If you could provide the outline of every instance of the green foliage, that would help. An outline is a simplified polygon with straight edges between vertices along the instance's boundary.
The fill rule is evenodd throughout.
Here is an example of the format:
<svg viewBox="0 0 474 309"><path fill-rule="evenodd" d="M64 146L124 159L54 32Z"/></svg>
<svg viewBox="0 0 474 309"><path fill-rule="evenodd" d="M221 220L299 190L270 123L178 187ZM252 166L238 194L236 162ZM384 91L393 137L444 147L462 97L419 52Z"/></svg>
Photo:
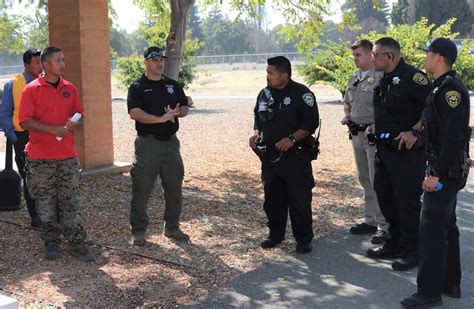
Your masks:
<svg viewBox="0 0 474 309"><path fill-rule="evenodd" d="M126 57L122 57L118 59L116 65L119 70L120 68L120 73L118 77L119 80L123 89L126 89L145 72L145 68L143 60L143 57L137 56L130 56Z"/></svg>
<svg viewBox="0 0 474 309"><path fill-rule="evenodd" d="M452 26L452 30L459 33L464 36L468 35L474 22L474 16L467 0L416 0L400 0L395 3L392 12L392 22L395 24L411 24L423 17L427 19L430 24L432 23L438 26L446 23L448 19L456 18L457 22Z"/></svg>
<svg viewBox="0 0 474 309"><path fill-rule="evenodd" d="M111 50L113 51L113 55L112 59L115 59L116 57L125 56L132 54L133 50L130 35L126 31L112 27L112 28L109 34L110 46Z"/></svg>
<svg viewBox="0 0 474 309"><path fill-rule="evenodd" d="M23 48L24 44L24 40L21 31L21 24L17 21L20 19L16 16L9 16L4 13L0 13L0 41L1 43L0 48L0 52L4 51L14 53L19 53Z"/></svg>
<svg viewBox="0 0 474 309"><path fill-rule="evenodd" d="M138 32L140 39L146 42L146 46L150 46L154 45L164 48L166 45L166 40L170 29L171 19L169 5L169 1L149 0L134 0L133 2L143 9L147 13L146 20L150 22L144 22L140 24ZM178 76L178 82L186 89L196 76L194 57L198 49L202 47L202 43L197 39L186 39L184 47L184 52ZM144 50L138 50L139 57L123 57L118 59L117 66L121 70L119 77L122 87L127 88L130 84L141 76L145 72L145 68L141 56Z"/></svg>
<svg viewBox="0 0 474 309"><path fill-rule="evenodd" d="M47 4L40 2L36 10L35 11L35 15L31 17L23 17L24 21L26 25L26 29L34 29L34 31L29 30L24 32L26 46L38 49L42 49L49 45L49 30L48 9Z"/></svg>
<svg viewBox="0 0 474 309"><path fill-rule="evenodd" d="M233 21L224 16L219 10L212 10L203 21L202 26L203 38L205 42L205 46L203 47L202 54L211 55L236 54L250 52L255 52L250 50L252 46L250 44L248 37L252 30L251 25L240 18L238 18Z"/></svg>
<svg viewBox="0 0 474 309"><path fill-rule="evenodd" d="M315 55L310 55L306 60L304 65L298 66L298 72L305 77L305 80L310 86L320 81L330 84L342 93L343 95L347 86L347 82L349 77L356 69L352 60L352 55L350 51L348 42L342 43L329 42L322 45Z"/></svg>
<svg viewBox="0 0 474 309"><path fill-rule="evenodd" d="M202 47L202 43L197 38L190 40L191 39L186 40L185 45L185 51L183 56L183 60L181 66L178 76L178 81L186 90L189 86L196 77L197 75L195 68L196 66L195 60L195 56L198 50Z"/></svg>
<svg viewBox="0 0 474 309"><path fill-rule="evenodd" d="M350 42L342 42L338 43L330 42L322 47L318 54L310 56L304 65L299 68L300 73L305 77L306 82L312 84L321 81L331 84L343 94L349 77L356 69L352 61L352 56L349 48ZM457 37L459 33L452 33L451 28L455 20L449 20L444 24L438 27L432 24L430 25L425 18L412 25L398 25L388 29L386 33L382 34L373 32L361 36L359 39L364 38L368 39L374 42L381 37L388 36L392 37L398 41L402 48L402 55L407 62L423 70L424 66L425 52L418 50L417 47L426 46L428 41L438 37L447 37L453 39ZM474 89L474 56L468 54L470 43L464 40L456 62L454 68L458 73L458 77L462 80L469 89Z"/></svg>
<svg viewBox="0 0 474 309"><path fill-rule="evenodd" d="M384 0L361 0L357 1L347 1L342 5L341 10L344 12L348 12L352 11L355 15L357 21L361 21L368 18L373 18L386 25L388 24L388 16L390 10L386 1Z"/></svg>
<svg viewBox="0 0 474 309"><path fill-rule="evenodd" d="M233 11L239 13L239 16L244 15L254 18L259 17L259 8L268 2L272 2L274 8L280 10L283 14L286 23L280 32L285 38L287 42L291 41L296 42L296 48L301 51L312 50L319 42L319 33L324 24L323 16L329 16L331 0L283 0L279 1L259 0L230 0L230 6ZM200 0L204 5L218 7L222 4L222 0Z"/></svg>
<svg viewBox="0 0 474 309"><path fill-rule="evenodd" d="M143 61L143 56L141 54L137 56L131 56L118 58L116 65L120 72L118 78L123 89L127 89L131 83L138 79L145 71L145 67ZM202 44L198 39L194 39L185 41L185 50L178 78L178 82L185 88L189 86L196 76L195 67L196 65L194 59L195 54ZM149 45L163 46L164 43L160 43L167 39L161 35L153 36L149 33L146 33L143 37L150 40ZM157 28L152 27L150 31L156 31Z"/></svg>
<svg viewBox="0 0 474 309"><path fill-rule="evenodd" d="M467 40L462 43L461 48L459 52L458 57L455 63L454 68L457 72L458 77L462 80L468 89L474 90L474 55L470 55L469 52L471 43Z"/></svg>

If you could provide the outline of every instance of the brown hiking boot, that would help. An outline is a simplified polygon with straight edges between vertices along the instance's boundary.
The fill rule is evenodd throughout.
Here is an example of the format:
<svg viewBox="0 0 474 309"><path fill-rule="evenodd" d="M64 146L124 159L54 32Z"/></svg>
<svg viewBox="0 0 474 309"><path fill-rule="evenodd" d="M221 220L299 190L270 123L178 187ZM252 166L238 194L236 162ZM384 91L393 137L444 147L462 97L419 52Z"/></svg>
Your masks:
<svg viewBox="0 0 474 309"><path fill-rule="evenodd" d="M179 227L172 227L170 228L165 228L164 235L169 238L176 239L174 240L186 242L189 241L189 236L183 232L181 231Z"/></svg>
<svg viewBox="0 0 474 309"><path fill-rule="evenodd" d="M95 256L91 253L89 248L86 244L82 243L80 244L70 244L69 251L70 255L73 256L77 257L82 261L87 262L91 262L95 261Z"/></svg>
<svg viewBox="0 0 474 309"><path fill-rule="evenodd" d="M145 234L143 233L136 233L132 234L131 244L135 246L137 246L142 247L146 245L146 241Z"/></svg>

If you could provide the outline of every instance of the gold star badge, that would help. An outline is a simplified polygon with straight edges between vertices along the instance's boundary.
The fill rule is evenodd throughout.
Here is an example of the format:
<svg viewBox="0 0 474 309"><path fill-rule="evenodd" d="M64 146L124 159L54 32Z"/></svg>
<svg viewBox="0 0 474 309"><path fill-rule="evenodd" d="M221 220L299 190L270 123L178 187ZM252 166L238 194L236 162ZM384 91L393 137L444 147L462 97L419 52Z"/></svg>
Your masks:
<svg viewBox="0 0 474 309"><path fill-rule="evenodd" d="M421 85L428 85L428 81L427 77L423 74L419 72L418 72L413 75L413 81Z"/></svg>
<svg viewBox="0 0 474 309"><path fill-rule="evenodd" d="M451 108L454 108L458 106L461 101L461 94L457 91L448 91L445 96L448 104Z"/></svg>

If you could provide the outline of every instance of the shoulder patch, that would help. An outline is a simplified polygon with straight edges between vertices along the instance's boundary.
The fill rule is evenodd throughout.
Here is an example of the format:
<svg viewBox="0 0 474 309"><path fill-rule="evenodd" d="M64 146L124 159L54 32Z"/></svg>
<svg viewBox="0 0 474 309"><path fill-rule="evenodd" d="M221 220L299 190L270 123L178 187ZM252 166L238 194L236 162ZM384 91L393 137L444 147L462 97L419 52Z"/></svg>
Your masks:
<svg viewBox="0 0 474 309"><path fill-rule="evenodd" d="M305 93L302 97L303 101L309 106L311 107L314 106L315 101L314 96L312 93Z"/></svg>
<svg viewBox="0 0 474 309"><path fill-rule="evenodd" d="M413 75L413 81L421 85L428 85L428 81L427 77L423 74L419 72L418 72Z"/></svg>
<svg viewBox="0 0 474 309"><path fill-rule="evenodd" d="M454 108L458 106L461 101L461 95L458 91L452 90L454 91L448 91L445 96L448 104L451 108Z"/></svg>

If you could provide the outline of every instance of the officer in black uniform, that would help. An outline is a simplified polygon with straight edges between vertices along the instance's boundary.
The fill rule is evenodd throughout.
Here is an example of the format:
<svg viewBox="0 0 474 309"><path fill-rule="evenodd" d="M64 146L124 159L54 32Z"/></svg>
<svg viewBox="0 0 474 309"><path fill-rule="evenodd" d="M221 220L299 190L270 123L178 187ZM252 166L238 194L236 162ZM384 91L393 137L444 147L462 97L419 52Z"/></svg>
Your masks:
<svg viewBox="0 0 474 309"><path fill-rule="evenodd" d="M284 240L288 214L289 210L293 234L297 242L296 252L301 253L310 253L313 235L311 202L314 183L311 162L312 157L311 148L315 139L311 136L319 125L319 116L315 95L305 86L296 82L291 79L291 64L287 58L280 56L267 59L267 80L268 86L259 93L254 113L256 134L251 137L249 141L250 147L259 154L262 161L262 176L265 198L264 207L268 220L268 225L270 232L268 238L261 243L262 248L272 248Z"/></svg>
<svg viewBox="0 0 474 309"><path fill-rule="evenodd" d="M181 241L187 241L190 237L179 228L179 220L182 209L182 185L184 173L184 168L180 152L180 143L175 133L179 130L178 117L185 117L189 111L187 98L182 88L178 82L163 76L165 52L153 45L144 52L144 62L146 69L146 73L129 87L127 102L130 118L136 121L137 137L135 141L135 157L131 171L132 183L132 198L130 216L130 222L132 234L132 243L137 246L142 246L146 244L145 235L148 225L147 206L149 197L158 176L161 178L164 191L165 205L164 219L165 223L164 236Z"/></svg>
<svg viewBox="0 0 474 309"><path fill-rule="evenodd" d="M383 214L390 225L389 230L391 237L383 246L367 250L368 257L377 259L382 258L399 257L392 265L393 270L408 270L418 265L419 258L418 249L418 237L419 217L421 206L420 197L422 193L420 185L424 177L425 165L424 151L415 145L421 125L421 117L426 99L431 90L431 84L425 74L405 62L400 55L400 44L392 38L384 37L375 42L373 49L373 61L376 69L384 71L384 75L374 93L374 128L367 129L374 132L377 142L377 151L375 165L374 187Z"/></svg>
<svg viewBox="0 0 474 309"><path fill-rule="evenodd" d="M465 186L469 168L467 161L471 131L469 126L470 114L470 101L468 90L456 76L456 72L451 68L457 57L457 47L451 40L444 38L437 38L425 49L427 53L425 62L426 70L432 73L435 78L434 89L428 98L426 108L423 114L423 138L428 160L427 174L422 186L424 192L420 223L420 266L417 279L418 293L403 300L402 305L406 308L416 308L424 306L432 306L441 303L441 294L458 299L461 295L460 284L461 278L459 232L456 222L456 215L455 210L458 191Z"/></svg>

